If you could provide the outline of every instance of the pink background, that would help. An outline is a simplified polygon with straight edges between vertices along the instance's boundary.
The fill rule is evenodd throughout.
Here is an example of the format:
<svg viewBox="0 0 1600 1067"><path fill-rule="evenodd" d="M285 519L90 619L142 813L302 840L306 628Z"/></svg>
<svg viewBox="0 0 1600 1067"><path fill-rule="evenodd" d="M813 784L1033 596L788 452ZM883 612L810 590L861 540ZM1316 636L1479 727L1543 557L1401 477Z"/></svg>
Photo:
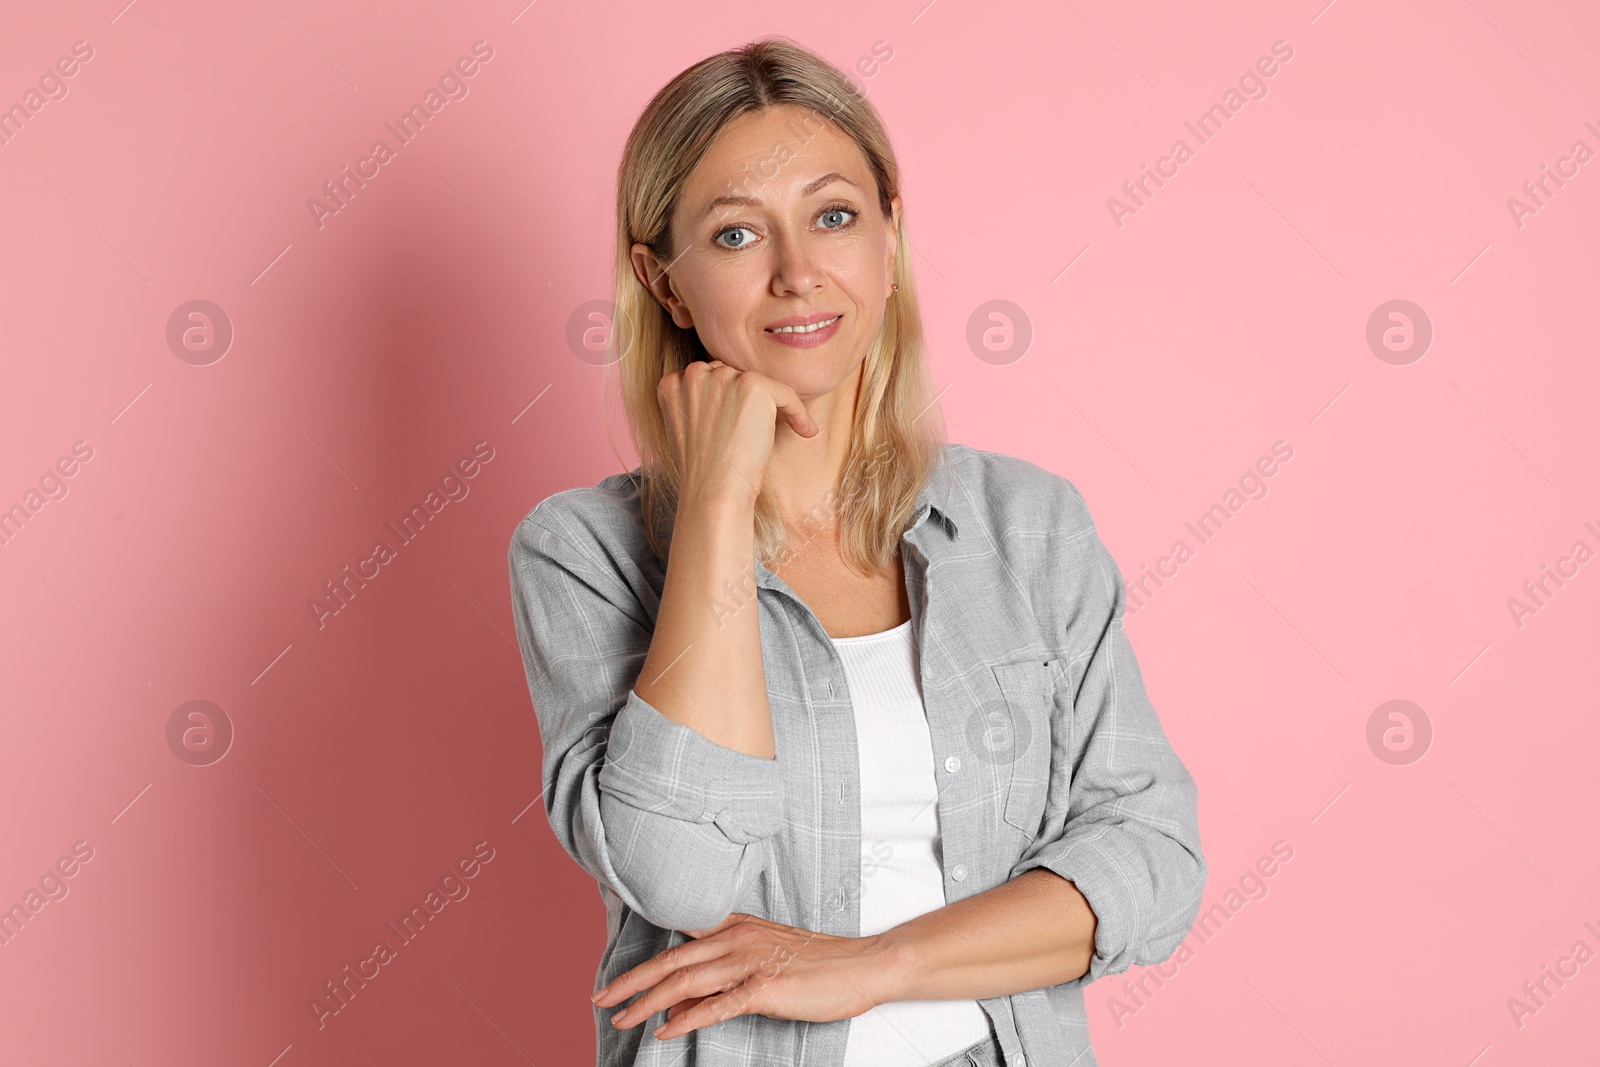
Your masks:
<svg viewBox="0 0 1600 1067"><path fill-rule="evenodd" d="M725 2L374 4L112 0L18 7L0 38L0 105L19 100L80 39L94 55L0 152L1 508L20 502L79 440L93 453L0 552L5 742L0 748L0 907L19 902L79 840L94 853L0 953L0 1061L19 1064L592 1063L591 984L605 933L596 885L556 845L538 804L538 736L512 631L505 552L515 523L542 497L633 465L619 413L606 426L599 371L567 346L568 316L611 291L613 173L624 136L654 89L696 59L769 32L786 33L856 73L897 143L937 382L953 440L1030 459L1078 485L1130 583L1182 538L1196 551L1127 623L1164 728L1200 783L1208 906L1232 914L1152 996L1131 999L1118 976L1088 989L1096 1049L1108 1064L1571 1064L1599 1059L1600 962L1590 961L1519 1027L1506 1003L1581 940L1600 951L1595 699L1600 562L1589 562L1520 627L1506 603L1581 540L1600 550L1595 303L1600 160L1592 160L1519 226L1506 202L1600 127L1595 8L1576 3L1037 4L751 5ZM494 51L453 101L321 229L305 206L480 39ZM308 1003L482 841L493 856L419 938L320 1030ZM493 455L419 537L320 629L307 605L482 440ZM174 710L194 699L219 705L236 732L225 758L204 767L180 761L166 734ZM224 357L196 366L168 348L168 318L195 298L219 304L235 330ZM1367 320L1391 299L1420 306L1434 337L1421 359L1391 364L1367 345ZM1367 742L1374 709L1396 698L1416 703L1432 728L1423 759L1395 765ZM1294 454L1203 547L1184 529L1279 440ZM1184 130L1280 40L1294 53L1209 144ZM1034 333L1027 352L980 359L965 342L970 317L996 298L1018 306ZM1182 136L1195 155L1119 227L1106 204ZM1227 894L1279 840L1294 850L1253 899Z"/></svg>

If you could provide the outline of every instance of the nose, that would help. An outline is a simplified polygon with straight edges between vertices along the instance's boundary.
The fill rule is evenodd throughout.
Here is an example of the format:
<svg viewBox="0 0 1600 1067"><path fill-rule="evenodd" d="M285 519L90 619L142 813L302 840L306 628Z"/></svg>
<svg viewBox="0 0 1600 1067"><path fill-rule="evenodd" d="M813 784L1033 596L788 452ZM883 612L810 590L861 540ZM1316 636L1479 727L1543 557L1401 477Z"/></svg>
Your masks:
<svg viewBox="0 0 1600 1067"><path fill-rule="evenodd" d="M811 254L811 250L803 238L785 234L777 237L777 260L774 266L773 289L775 296L787 293L808 294L822 287L824 276Z"/></svg>

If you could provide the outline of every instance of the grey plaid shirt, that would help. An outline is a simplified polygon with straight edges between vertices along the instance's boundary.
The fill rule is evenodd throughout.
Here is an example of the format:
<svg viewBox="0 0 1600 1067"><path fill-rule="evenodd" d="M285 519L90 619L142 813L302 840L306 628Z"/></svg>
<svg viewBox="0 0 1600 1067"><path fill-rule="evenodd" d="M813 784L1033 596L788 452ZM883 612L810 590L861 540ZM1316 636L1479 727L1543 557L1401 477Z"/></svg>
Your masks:
<svg viewBox="0 0 1600 1067"><path fill-rule="evenodd" d="M1198 834L1196 784L1163 735L1123 626L1124 583L1075 485L1025 460L954 444L946 447L901 543L935 769L945 898L951 904L1043 866L1076 883L1099 919L1088 974L1057 985L979 1001L992 1021L1009 1067L1096 1067L1082 993L1088 981L1169 958L1197 917L1206 871ZM777 574L754 560L762 651L777 748L773 761L737 752L665 717L632 691L650 644L666 572L646 544L636 488L626 473L544 499L517 526L508 552L515 623L542 742L543 801L555 837L598 884L607 909L608 939L595 988L737 911L828 934L858 937L862 855L859 769L852 706L841 661L816 616ZM610 1026L616 1007L595 1009L599 1067L837 1067L844 1059L849 1020L809 1023L745 1014L663 1042L651 1036L666 1011L622 1032Z"/></svg>

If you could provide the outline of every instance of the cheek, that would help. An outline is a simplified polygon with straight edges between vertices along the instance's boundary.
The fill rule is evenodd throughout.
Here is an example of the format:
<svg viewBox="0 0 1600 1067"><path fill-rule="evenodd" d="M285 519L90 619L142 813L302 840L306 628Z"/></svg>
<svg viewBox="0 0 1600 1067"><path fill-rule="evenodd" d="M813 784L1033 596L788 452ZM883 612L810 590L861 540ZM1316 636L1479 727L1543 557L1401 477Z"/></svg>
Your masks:
<svg viewBox="0 0 1600 1067"><path fill-rule="evenodd" d="M699 317L719 318L726 314L728 308L741 304L752 286L748 270L740 270L736 263L714 261L695 265L692 270L683 271L681 276L686 302Z"/></svg>
<svg viewBox="0 0 1600 1067"><path fill-rule="evenodd" d="M880 240L863 238L855 241L841 241L826 259L828 272L854 295L864 298L877 288L882 288L886 276L887 248Z"/></svg>
<svg viewBox="0 0 1600 1067"><path fill-rule="evenodd" d="M758 315L757 308L763 298L760 277L752 275L748 267L725 262L685 280L685 302L688 306L701 344L715 357L734 364L744 363L753 343L747 334Z"/></svg>
<svg viewBox="0 0 1600 1067"><path fill-rule="evenodd" d="M725 277L716 279L700 292L696 320L706 334L719 337L738 336L757 316L757 308L763 298L758 284L738 277Z"/></svg>

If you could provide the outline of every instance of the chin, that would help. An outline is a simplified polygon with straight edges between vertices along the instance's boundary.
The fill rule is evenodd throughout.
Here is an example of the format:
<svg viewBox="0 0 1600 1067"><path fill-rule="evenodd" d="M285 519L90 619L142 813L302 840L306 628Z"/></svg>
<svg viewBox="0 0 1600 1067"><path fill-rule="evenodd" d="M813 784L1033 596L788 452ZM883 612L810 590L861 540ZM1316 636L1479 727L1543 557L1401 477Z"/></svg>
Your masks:
<svg viewBox="0 0 1600 1067"><path fill-rule="evenodd" d="M865 345L860 353L853 356L841 354L848 350L842 344L836 351L832 344L825 349L796 349L764 354L755 368L800 390L802 382L822 393L835 388L864 364Z"/></svg>
<svg viewBox="0 0 1600 1067"><path fill-rule="evenodd" d="M850 377L848 370L843 373L823 373L821 368L797 367L792 366L775 368L762 372L793 389L803 400L810 400L829 393L838 388Z"/></svg>

